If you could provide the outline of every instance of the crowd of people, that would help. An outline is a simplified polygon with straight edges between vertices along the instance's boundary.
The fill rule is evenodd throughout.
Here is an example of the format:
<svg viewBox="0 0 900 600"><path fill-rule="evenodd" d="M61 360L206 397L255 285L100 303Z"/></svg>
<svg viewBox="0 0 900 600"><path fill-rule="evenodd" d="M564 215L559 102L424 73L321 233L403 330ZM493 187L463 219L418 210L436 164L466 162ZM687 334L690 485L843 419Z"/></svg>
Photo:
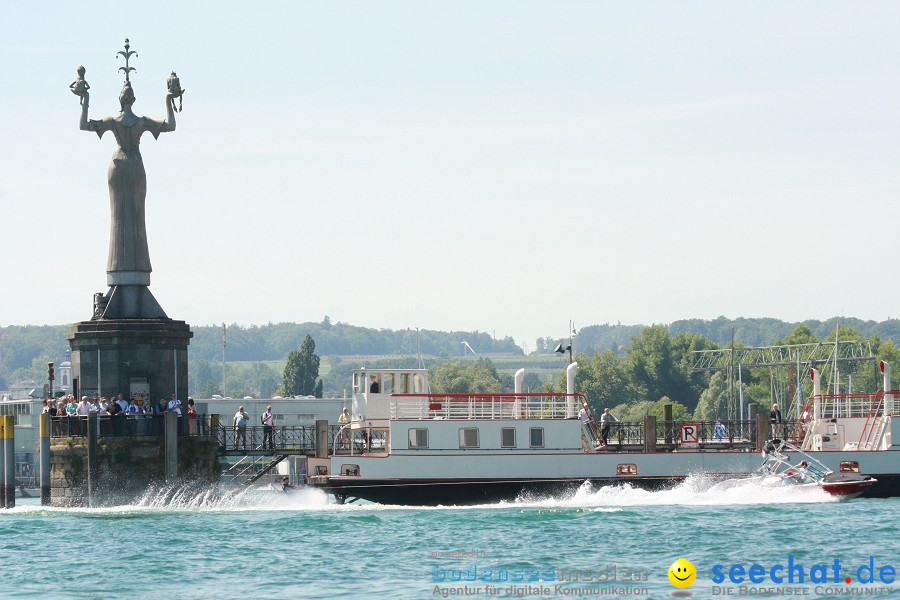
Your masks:
<svg viewBox="0 0 900 600"><path fill-rule="evenodd" d="M65 423L66 435L82 436L87 434L87 427L92 417L96 419L99 434L107 433L112 435L139 434L155 435L163 433L164 429L160 420L165 413L172 412L179 417L186 416L185 420L179 419L179 428L187 426L187 434L198 435L198 415L192 398L188 398L187 406L183 407L180 399L173 393L169 400L162 399L157 403L138 397L125 398L124 393L120 393L112 400L97 395L90 397L83 395L79 402L73 394L43 401L42 412L48 414L58 423ZM99 426L101 422L109 420L109 428ZM58 428L53 433L58 436Z"/></svg>

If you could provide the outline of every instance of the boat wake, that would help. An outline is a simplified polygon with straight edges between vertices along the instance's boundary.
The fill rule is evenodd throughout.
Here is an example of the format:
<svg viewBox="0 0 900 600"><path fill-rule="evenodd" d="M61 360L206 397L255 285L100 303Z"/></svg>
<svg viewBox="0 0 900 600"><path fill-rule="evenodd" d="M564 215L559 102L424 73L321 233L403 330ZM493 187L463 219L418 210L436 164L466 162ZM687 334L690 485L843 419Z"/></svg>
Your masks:
<svg viewBox="0 0 900 600"><path fill-rule="evenodd" d="M196 486L173 485L150 489L138 500L132 503L91 508L45 507L34 501L21 502L13 511L19 513L38 512L43 514L57 512L69 514L78 513L113 515L132 513L168 511L210 512L235 511L350 511L412 510L417 511L529 508L540 509L573 509L600 512L617 512L629 507L682 505L702 506L807 503L824 503L838 501L835 497L819 489L794 486L775 487L759 485L753 482L730 488L717 485L718 481L703 475L693 475L668 490L649 491L626 484L597 486L585 481L577 490L564 494L546 496L524 495L514 501L465 506L403 506L366 503L340 505L330 496L315 488L303 488L287 492L271 487L244 488L231 490L214 487L198 490Z"/></svg>
<svg viewBox="0 0 900 600"><path fill-rule="evenodd" d="M194 485L168 485L148 489L141 498L133 502L92 507L56 507L42 506L36 501L20 501L11 511L22 513L36 512L44 514L56 512L68 514L84 513L88 514L121 515L125 513L158 512L162 509L168 511L211 512L273 510L313 510L337 506L332 498L318 489L306 488L285 492L278 489L267 487L228 489L213 487L199 489Z"/></svg>
<svg viewBox="0 0 900 600"><path fill-rule="evenodd" d="M725 488L716 485L718 481L703 475L691 475L678 485L669 489L650 491L634 487L630 484L595 486L586 481L571 495L540 498L524 497L517 499L518 506L590 508L598 510L606 510L638 506L691 505L740 505L836 502L836 498L820 489L799 488L793 485L776 488L751 482L737 487Z"/></svg>

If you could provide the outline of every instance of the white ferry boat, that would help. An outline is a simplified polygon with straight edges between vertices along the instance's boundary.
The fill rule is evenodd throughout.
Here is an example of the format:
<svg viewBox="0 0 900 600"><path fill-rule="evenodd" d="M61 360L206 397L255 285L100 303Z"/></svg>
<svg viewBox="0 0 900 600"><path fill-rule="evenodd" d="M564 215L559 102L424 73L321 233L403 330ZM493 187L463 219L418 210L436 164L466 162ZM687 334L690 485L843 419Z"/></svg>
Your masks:
<svg viewBox="0 0 900 600"><path fill-rule="evenodd" d="M683 422L655 424L653 416L634 424L615 423L608 446L599 446L591 423L584 424L577 413L585 398L573 391L577 363L567 368L568 393L521 393L524 369L516 373L516 391L506 394L432 394L426 369L360 369L353 373L351 420L335 438L331 456L309 459L309 483L334 495L338 501L361 499L390 504L417 505L457 505L512 500L527 494L557 493L590 481L594 486L627 483L646 488L671 487L692 474L704 474L720 480L748 475L760 466L760 453L769 437L785 437L834 472L866 474L878 479L865 495L883 497L900 495L900 434L894 398L900 391L890 391L890 367L882 362L885 390L871 395L822 395L818 371L810 370L815 392L801 412L799 422L788 431L770 431L767 415L754 422L719 424Z"/></svg>

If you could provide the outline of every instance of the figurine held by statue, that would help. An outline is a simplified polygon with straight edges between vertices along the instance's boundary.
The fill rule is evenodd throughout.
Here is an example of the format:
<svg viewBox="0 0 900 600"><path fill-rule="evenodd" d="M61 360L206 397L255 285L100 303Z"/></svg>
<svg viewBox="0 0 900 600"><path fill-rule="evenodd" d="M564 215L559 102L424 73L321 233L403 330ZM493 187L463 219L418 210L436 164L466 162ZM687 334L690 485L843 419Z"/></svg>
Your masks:
<svg viewBox="0 0 900 600"><path fill-rule="evenodd" d="M183 102L182 97L185 91L181 87L180 80L175 72L173 70L167 80L167 84L169 96L173 110L175 110L175 98L179 99L179 105L176 112L181 112L183 107Z"/></svg>
<svg viewBox="0 0 900 600"><path fill-rule="evenodd" d="M86 71L84 66L79 66L77 70L78 78L70 84L70 89L73 93L81 98L81 103L83 106L85 97L90 87L84 77Z"/></svg>

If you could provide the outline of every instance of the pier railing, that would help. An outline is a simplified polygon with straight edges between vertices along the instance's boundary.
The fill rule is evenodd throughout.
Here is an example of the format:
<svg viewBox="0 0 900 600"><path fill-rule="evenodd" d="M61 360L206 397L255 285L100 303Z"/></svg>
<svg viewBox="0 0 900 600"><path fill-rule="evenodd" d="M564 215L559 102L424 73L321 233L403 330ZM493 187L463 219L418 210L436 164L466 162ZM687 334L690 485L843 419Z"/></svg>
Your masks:
<svg viewBox="0 0 900 600"><path fill-rule="evenodd" d="M265 430L263 426L248 426L242 429L229 424L213 428L212 435L222 451L230 454L244 452L252 453L264 452L272 448L277 452L281 451L296 453L313 453L316 449L316 427L311 425L307 426L273 426L272 431L272 440L271 445L265 435ZM328 425L328 449L334 447L336 438L340 429L340 425Z"/></svg>
<svg viewBox="0 0 900 600"><path fill-rule="evenodd" d="M195 419L182 414L177 420L178 435L195 435L211 438L217 443L223 453L233 454L243 452L260 454L269 451L305 454L316 452L316 429L315 425L301 426L272 426L272 439L270 445L264 426L247 426L242 430L230 424L221 424L219 415L198 415ZM116 437L165 436L165 414L109 416L93 414L86 416L59 416L51 418L51 438L87 437L89 428L93 428L98 438ZM386 444L383 434L352 432L342 438L339 434L340 425L328 425L328 449L336 448L339 454L384 449Z"/></svg>
<svg viewBox="0 0 900 600"><path fill-rule="evenodd" d="M657 421L655 436L657 448L661 450L683 447L691 447L715 449L750 448L755 447L757 437L756 422L748 420L714 421L675 420L675 421ZM643 450L645 439L645 426L643 422L615 422L611 424L607 447L612 450L622 449ZM765 435L767 439L782 438L794 430L795 422L785 422L780 424L769 424Z"/></svg>
<svg viewBox="0 0 900 600"><path fill-rule="evenodd" d="M66 416L51 416L51 438L78 437L87 437L89 428L93 428L98 437L164 436L165 432L165 413L141 414L126 414L118 416L103 415L96 413L88 415ZM194 419L183 413L178 419L178 435L189 435L210 436L213 429L210 425L212 415L197 415Z"/></svg>

